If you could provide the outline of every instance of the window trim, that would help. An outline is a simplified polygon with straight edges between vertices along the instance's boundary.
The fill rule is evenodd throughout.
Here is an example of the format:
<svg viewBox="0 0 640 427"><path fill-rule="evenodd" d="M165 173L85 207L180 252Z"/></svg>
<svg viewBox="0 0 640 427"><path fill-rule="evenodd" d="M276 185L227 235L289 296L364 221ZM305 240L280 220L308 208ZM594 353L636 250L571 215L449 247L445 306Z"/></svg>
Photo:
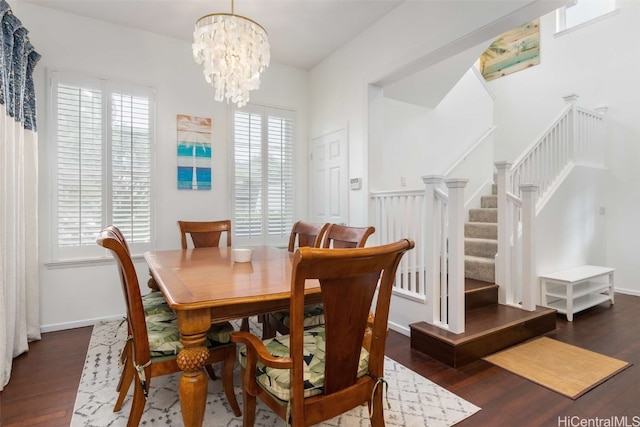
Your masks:
<svg viewBox="0 0 640 427"><path fill-rule="evenodd" d="M80 72L48 68L46 72L47 76L47 138L49 142L44 152L46 166L49 170L44 174L48 177L47 187L48 223L49 253L45 265L48 269L89 266L107 263L112 259L107 250L98 246L79 246L66 250L58 246L57 179L58 166L57 161L58 152L57 133L57 89L60 82L68 82L98 89L102 92L101 111L107 115L102 119L101 130L103 141L109 141L102 146L103 165L111 161L112 142L109 127L112 123L111 110L111 93L120 91L133 96L141 95L149 98L149 123L150 201L150 239L148 243L128 243L134 259L140 258L144 252L154 248L156 239L155 226L156 219L155 210L155 181L157 130L157 89L153 86L100 77ZM106 225L112 209L111 179L106 180L107 174L112 171L111 166L102 170L102 194L104 206L102 210L102 226Z"/></svg>
<svg viewBox="0 0 640 427"><path fill-rule="evenodd" d="M578 0L574 0L571 5L567 5L557 9L556 12L556 24L554 37L558 37L575 31L606 19L619 13L620 9L619 9L617 0L613 0L614 5L614 9L601 15L596 16L578 24L567 28L566 25L566 9L570 6L576 4ZM562 25L563 29L559 29Z"/></svg>

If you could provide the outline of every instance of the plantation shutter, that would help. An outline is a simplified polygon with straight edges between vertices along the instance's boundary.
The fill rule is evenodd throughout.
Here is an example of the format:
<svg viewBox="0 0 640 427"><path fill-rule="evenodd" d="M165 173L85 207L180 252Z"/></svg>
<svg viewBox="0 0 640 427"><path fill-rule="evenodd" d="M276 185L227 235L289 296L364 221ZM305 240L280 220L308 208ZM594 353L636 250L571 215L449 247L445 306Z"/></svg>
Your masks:
<svg viewBox="0 0 640 427"><path fill-rule="evenodd" d="M50 78L52 91L51 116L55 119L52 132L55 137L53 164L53 260L81 259L104 256L104 250L96 245L95 240L101 229L111 224L118 226L126 238L132 253L140 253L151 248L152 237L151 166L151 150L153 138L153 115L154 93L152 88L116 85L112 82L51 71Z"/></svg>
<svg viewBox="0 0 640 427"><path fill-rule="evenodd" d="M294 115L292 111L249 105L241 109L234 110L234 235L238 238L263 244L281 242L288 237L293 223L294 209L293 166L293 149Z"/></svg>
<svg viewBox="0 0 640 427"><path fill-rule="evenodd" d="M267 113L268 155L268 186L269 210L267 218L269 235L276 236L286 236L290 234L293 221L293 128L293 119L285 117L278 110L269 109Z"/></svg>
<svg viewBox="0 0 640 427"><path fill-rule="evenodd" d="M72 85L59 84L57 88L57 125L58 129L57 152L57 213L58 247L80 247L95 244L95 239L103 224L102 165L102 152L103 148L102 131L103 118L102 111L102 92L98 89L84 88Z"/></svg>
<svg viewBox="0 0 640 427"><path fill-rule="evenodd" d="M112 102L111 115L112 119L111 125L112 205L112 214L113 222L123 233L128 242L133 244L150 242L151 236L151 153L150 110L149 99L115 92L111 96Z"/></svg>

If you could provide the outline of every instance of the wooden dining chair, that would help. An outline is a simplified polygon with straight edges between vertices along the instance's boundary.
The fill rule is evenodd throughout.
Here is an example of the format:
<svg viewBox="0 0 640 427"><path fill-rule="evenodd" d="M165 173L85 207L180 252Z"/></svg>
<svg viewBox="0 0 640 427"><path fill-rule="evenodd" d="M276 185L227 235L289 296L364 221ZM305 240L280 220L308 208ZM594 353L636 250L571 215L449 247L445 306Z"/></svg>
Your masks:
<svg viewBox="0 0 640 427"><path fill-rule="evenodd" d="M178 224L181 234L181 245L182 249L188 249L187 234L190 235L194 248L205 247L215 247L220 245L221 236L223 232L226 232L226 246L231 246L232 242L231 220L207 221L202 222L184 221L179 220Z"/></svg>
<svg viewBox="0 0 640 427"><path fill-rule="evenodd" d="M375 228L373 226L365 227L356 227L337 224L331 224L328 228L321 247L328 248L349 248L364 247L369 236L375 232Z"/></svg>
<svg viewBox="0 0 640 427"><path fill-rule="evenodd" d="M128 363L132 355L132 340L126 339L120 354L120 365L124 367L121 373L121 376L115 390L119 393L126 381L126 390L120 394L115 406L120 408L133 378L133 373L129 368L134 369ZM145 316L150 315L155 315L162 312L170 312L171 309L161 292L157 289L142 296L142 303ZM113 232L115 236L121 243L126 252L130 257L130 251L125 238L120 229L114 226L108 226L107 229ZM212 379L216 379L215 374L211 366L207 364L207 371ZM131 326L127 320L128 337L132 337ZM120 269L121 281L127 280Z"/></svg>
<svg viewBox="0 0 640 427"><path fill-rule="evenodd" d="M364 247L369 236L375 232L374 226L364 227L356 227L334 224L326 225L326 231L321 241L322 245L317 245L317 240L314 247L335 248L349 248ZM285 335L289 333L289 329L290 315L288 311L279 311L265 316L263 323L263 339L275 337L276 332ZM313 304L305 307L305 326L312 327L324 323L324 310L322 304ZM292 246L290 237L289 251L293 251Z"/></svg>
<svg viewBox="0 0 640 427"><path fill-rule="evenodd" d="M330 224L328 223L313 223L301 221L297 221L293 226L291 232L288 245L288 251L293 253L296 247L321 247L325 233Z"/></svg>
<svg viewBox="0 0 640 427"><path fill-rule="evenodd" d="M256 401L257 397L293 427L313 425L334 417L366 402L369 406L372 427L384 426L383 402L384 378L384 358L390 301L397 267L404 253L414 247L414 241L405 239L394 243L373 247L337 250L322 248L298 248L294 254L292 269L290 306L291 318L291 334L262 341L254 335L244 332L232 332L232 341L247 345L239 351L243 391L243 427L253 426L255 421ZM308 280L319 280L325 309L325 324L311 329L304 328L304 303L305 285ZM370 310L374 315L369 351L363 347Z"/></svg>
<svg viewBox="0 0 640 427"><path fill-rule="evenodd" d="M222 233L226 233L226 246L231 248L232 242L231 220L207 221L202 222L182 221L178 220L178 224L181 234L181 245L182 249L188 249L188 243L187 235L190 235L194 248L209 247L216 247L220 245ZM240 329L244 331L249 331L249 318L242 318Z"/></svg>
<svg viewBox="0 0 640 427"><path fill-rule="evenodd" d="M292 226L288 246L288 251L293 252L298 247L321 247L326 231L330 224L328 223L314 223L302 221L298 221ZM289 330L288 325L289 315L288 311L283 311L261 315L260 319L263 326L263 339L275 337L277 331L282 334L288 334ZM314 326L322 323L323 319L322 314L322 307L320 303L306 308L308 326Z"/></svg>
<svg viewBox="0 0 640 427"><path fill-rule="evenodd" d="M135 269L125 241L117 228L112 226L101 231L97 238L97 243L104 248L109 249L116 260L126 306L129 337L131 344L128 348L128 353L124 358L125 362L119 393L114 412L119 411L128 391L130 384L134 382L133 400L127 426L132 427L139 424L144 408L152 378L181 371L177 363L177 354L182 347L176 317L174 311L157 311L148 310L146 314ZM213 325L209 331L205 343L210 349L205 365L210 365L217 362L222 362L222 378L223 388L230 405L236 416L242 415L233 390L233 373L236 350L235 344L230 341L230 333L234 330L229 322ZM139 380L133 381L137 372Z"/></svg>

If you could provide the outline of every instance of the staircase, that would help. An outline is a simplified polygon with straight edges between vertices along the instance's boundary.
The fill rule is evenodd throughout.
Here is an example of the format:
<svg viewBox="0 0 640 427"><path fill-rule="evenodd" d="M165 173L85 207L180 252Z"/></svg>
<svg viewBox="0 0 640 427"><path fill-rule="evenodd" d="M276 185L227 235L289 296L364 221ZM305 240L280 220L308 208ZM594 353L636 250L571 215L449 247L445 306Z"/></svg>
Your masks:
<svg viewBox="0 0 640 427"><path fill-rule="evenodd" d="M464 229L465 241L465 277L484 282L495 283L495 256L498 250L497 201L497 190L495 184L492 187L492 195L481 197L481 209L469 209L469 222L465 223Z"/></svg>
<svg viewBox="0 0 640 427"><path fill-rule="evenodd" d="M540 307L533 311L526 311L519 308L498 304L498 285L472 279L467 279L465 286L465 333L455 334L425 322L418 322L410 325L411 335L411 347L428 355L452 367L458 367L479 359L485 356L554 330L556 326L556 310Z"/></svg>
<svg viewBox="0 0 640 427"><path fill-rule="evenodd" d="M498 287L495 283L495 257L498 245L497 208L496 188L494 184L491 195L481 197L481 208L469 210L469 221L465 225L465 333L455 334L425 322L420 322L409 325L411 332L411 347L453 367L458 367L521 342L554 330L556 326L556 310L538 307L533 311L526 311L519 308L498 304Z"/></svg>

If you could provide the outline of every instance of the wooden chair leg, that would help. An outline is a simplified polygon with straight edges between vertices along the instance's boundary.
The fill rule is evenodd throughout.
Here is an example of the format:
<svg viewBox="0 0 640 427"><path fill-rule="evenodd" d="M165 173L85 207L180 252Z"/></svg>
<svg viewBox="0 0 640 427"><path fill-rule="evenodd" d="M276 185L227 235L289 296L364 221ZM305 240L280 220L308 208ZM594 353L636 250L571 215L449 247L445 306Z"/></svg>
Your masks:
<svg viewBox="0 0 640 427"><path fill-rule="evenodd" d="M123 348L119 359L120 363L123 367L123 371L116 389L119 392L123 384L124 377L124 373L126 369L126 364L131 356L131 348L132 344L131 340L127 339ZM126 385L129 386L129 384Z"/></svg>
<svg viewBox="0 0 640 427"><path fill-rule="evenodd" d="M372 403L373 407L373 413L370 420L372 427L385 427L384 415L383 396L383 389L382 385L379 385L374 394Z"/></svg>
<svg viewBox="0 0 640 427"><path fill-rule="evenodd" d="M134 390L134 394L130 413L129 418L127 423L127 427L138 427L145 405L146 399L140 382L137 377L134 381L135 385ZM147 383L150 387L150 378L148 378Z"/></svg>
<svg viewBox="0 0 640 427"><path fill-rule="evenodd" d="M250 332L249 319L247 318L243 318L241 322L241 326L240 329L241 331Z"/></svg>
<svg viewBox="0 0 640 427"><path fill-rule="evenodd" d="M243 407L244 411L243 422L243 427L253 427L255 423L256 401L256 396L250 395L243 387Z"/></svg>
<svg viewBox="0 0 640 427"><path fill-rule="evenodd" d="M222 367L222 378L223 388L228 401L236 417L242 416L242 414L235 395L233 380L233 374L236 356L235 346L230 346L225 350L225 354Z"/></svg>
<svg viewBox="0 0 640 427"><path fill-rule="evenodd" d="M126 361L122 372L118 391L119 393L116 403L115 403L113 411L117 412L121 410L123 402L126 397L131 384L134 380L135 373L135 369L133 366L132 359L129 357Z"/></svg>
<svg viewBox="0 0 640 427"><path fill-rule="evenodd" d="M217 380L217 377L214 370L212 365L207 365L206 364L205 369L210 379L213 381Z"/></svg>
<svg viewBox="0 0 640 427"><path fill-rule="evenodd" d="M272 315L268 314L264 316L263 323L262 322L263 331L262 338L263 340L271 338L275 338L277 329L276 325L273 322Z"/></svg>

